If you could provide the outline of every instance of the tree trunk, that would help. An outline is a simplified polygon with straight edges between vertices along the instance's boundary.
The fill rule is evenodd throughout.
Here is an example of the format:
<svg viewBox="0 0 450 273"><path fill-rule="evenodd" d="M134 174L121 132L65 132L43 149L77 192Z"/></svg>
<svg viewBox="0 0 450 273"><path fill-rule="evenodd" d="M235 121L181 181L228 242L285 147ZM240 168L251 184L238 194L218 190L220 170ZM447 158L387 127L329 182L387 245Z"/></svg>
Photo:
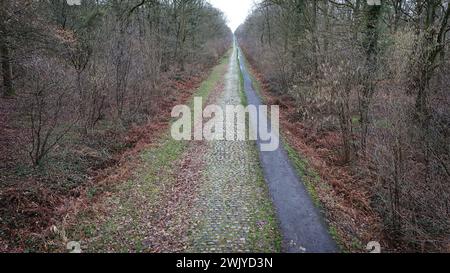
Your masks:
<svg viewBox="0 0 450 273"><path fill-rule="evenodd" d="M364 86L360 100L360 119L362 128L361 133L361 148L364 154L366 152L367 140L369 121L369 110L371 101L375 92L375 79L377 71L378 59L379 24L382 13L382 9L381 5L367 5L366 18L367 21L366 28L365 47L366 51L366 73L367 73Z"/></svg>
<svg viewBox="0 0 450 273"><path fill-rule="evenodd" d="M324 47L325 56L326 60L328 60L329 42L329 36L331 32L331 23L330 18L332 15L332 9L327 1L323 1L323 6L322 8L324 13L325 27L325 33L323 43L324 43Z"/></svg>
<svg viewBox="0 0 450 273"><path fill-rule="evenodd" d="M312 26L311 27L313 51L313 67L314 79L316 83L317 84L319 76L318 77L319 71L319 50L318 29L318 25L317 21L318 17L318 6L317 1L313 1L312 6L312 15L311 22Z"/></svg>
<svg viewBox="0 0 450 273"><path fill-rule="evenodd" d="M12 96L14 93L13 87L12 70L10 54L7 38L8 37L7 32L6 26L4 21L6 17L6 13L5 0L0 0L0 56L2 73L4 92L4 97Z"/></svg>

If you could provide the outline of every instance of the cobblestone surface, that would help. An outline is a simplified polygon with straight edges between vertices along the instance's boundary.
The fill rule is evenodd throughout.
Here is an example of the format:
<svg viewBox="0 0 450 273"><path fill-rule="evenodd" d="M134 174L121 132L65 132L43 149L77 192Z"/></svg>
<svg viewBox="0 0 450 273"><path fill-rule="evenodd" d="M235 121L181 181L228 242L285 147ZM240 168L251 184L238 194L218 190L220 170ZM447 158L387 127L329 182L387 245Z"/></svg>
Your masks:
<svg viewBox="0 0 450 273"><path fill-rule="evenodd" d="M206 167L204 181L200 188L200 192L193 211L193 218L190 235L191 244L187 252L275 252L279 250L281 240L271 201L268 192L266 184L263 178L255 143L251 141L214 141L208 143L209 147L206 153ZM241 99L239 95L239 69L237 64L235 48L231 57L228 71L225 80L225 89L215 103L224 109L225 105L237 105L241 103Z"/></svg>
<svg viewBox="0 0 450 273"><path fill-rule="evenodd" d="M77 224L69 233L70 240L81 241L83 252L253 252L278 252L281 248L281 237L266 183L263 178L255 142L234 141L200 142L180 142L166 136L142 153L139 165L132 168L133 178L112 188L110 194L103 199L92 212L78 215ZM219 67L220 73L207 80L210 82L200 94L208 94L209 98L208 104L215 103L219 105L236 105L240 103L239 88L239 72L235 48L228 64L224 63ZM222 76L227 64L229 69L223 81Z"/></svg>

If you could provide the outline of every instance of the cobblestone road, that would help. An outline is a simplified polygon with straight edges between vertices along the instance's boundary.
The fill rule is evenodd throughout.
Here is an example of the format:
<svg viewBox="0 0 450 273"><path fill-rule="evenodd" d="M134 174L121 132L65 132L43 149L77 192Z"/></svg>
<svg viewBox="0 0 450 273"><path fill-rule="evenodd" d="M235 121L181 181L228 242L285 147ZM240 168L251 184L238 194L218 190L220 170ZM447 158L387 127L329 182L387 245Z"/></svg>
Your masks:
<svg viewBox="0 0 450 273"><path fill-rule="evenodd" d="M277 223L272 205L259 163L259 159L255 142L249 141L214 141L208 143L208 150L206 154L206 169L204 173L204 181L200 188L199 196L193 210L193 223L190 234L191 244L187 252L278 252L281 241ZM237 105L241 103L239 92L239 68L237 63L236 48L231 57L228 71L225 80L224 90L215 103L224 109L225 105Z"/></svg>

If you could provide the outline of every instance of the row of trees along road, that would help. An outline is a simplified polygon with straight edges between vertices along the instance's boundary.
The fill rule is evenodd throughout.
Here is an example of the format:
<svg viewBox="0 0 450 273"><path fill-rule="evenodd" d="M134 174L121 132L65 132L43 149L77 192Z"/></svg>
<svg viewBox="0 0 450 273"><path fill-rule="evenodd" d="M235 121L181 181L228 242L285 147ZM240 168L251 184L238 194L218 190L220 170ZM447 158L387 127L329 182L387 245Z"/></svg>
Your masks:
<svg viewBox="0 0 450 273"><path fill-rule="evenodd" d="M373 195L372 207L378 210L384 221L384 228L394 240L412 248L426 245L445 246L448 242L450 228L449 141L449 72L450 68L449 47L449 26L450 6L448 0L386 0L376 1L354 0L262 0L237 32L240 43L251 61L266 80L271 90L280 96L287 95L295 99L297 113L294 119L320 131L340 131L342 143L341 161L354 165L359 162L370 162L371 187ZM378 1L380 5L369 4Z"/></svg>
<svg viewBox="0 0 450 273"><path fill-rule="evenodd" d="M65 221L71 202L86 193L89 198L103 193L102 183L90 178L97 177L116 163L119 155L126 151L134 152L135 145L155 141L157 133L164 128L172 105L187 99L201 81L229 49L232 42L232 31L227 27L224 15L204 0L83 0L79 1L55 0L0 0L0 220L0 251L49 251L48 242L54 236L49 227L57 222ZM124 170L121 164L117 172Z"/></svg>
<svg viewBox="0 0 450 273"><path fill-rule="evenodd" d="M109 0L105 1L81 0L79 5L69 5L67 0L34 1L28 0L0 0L0 39L2 96L19 98L24 116L28 117L27 125L30 137L29 153L35 165L39 165L49 152L70 132L76 131L86 136L102 123L113 124L117 127L126 127L133 123L140 123L155 115L154 110L159 98L167 96L172 81L186 80L199 75L214 65L230 46L232 36L222 13L203 0L133 0L129 1Z"/></svg>

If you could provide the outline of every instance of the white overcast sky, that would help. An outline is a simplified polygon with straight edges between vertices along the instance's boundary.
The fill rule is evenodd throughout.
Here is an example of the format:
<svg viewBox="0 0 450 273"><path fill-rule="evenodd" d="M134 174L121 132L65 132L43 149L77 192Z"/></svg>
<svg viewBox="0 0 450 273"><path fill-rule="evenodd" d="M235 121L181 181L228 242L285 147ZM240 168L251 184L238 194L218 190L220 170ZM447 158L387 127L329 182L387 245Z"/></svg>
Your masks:
<svg viewBox="0 0 450 273"><path fill-rule="evenodd" d="M209 2L215 7L223 11L228 20L228 24L232 31L234 32L240 24L244 23L246 18L249 14L255 2L259 0L206 0Z"/></svg>

